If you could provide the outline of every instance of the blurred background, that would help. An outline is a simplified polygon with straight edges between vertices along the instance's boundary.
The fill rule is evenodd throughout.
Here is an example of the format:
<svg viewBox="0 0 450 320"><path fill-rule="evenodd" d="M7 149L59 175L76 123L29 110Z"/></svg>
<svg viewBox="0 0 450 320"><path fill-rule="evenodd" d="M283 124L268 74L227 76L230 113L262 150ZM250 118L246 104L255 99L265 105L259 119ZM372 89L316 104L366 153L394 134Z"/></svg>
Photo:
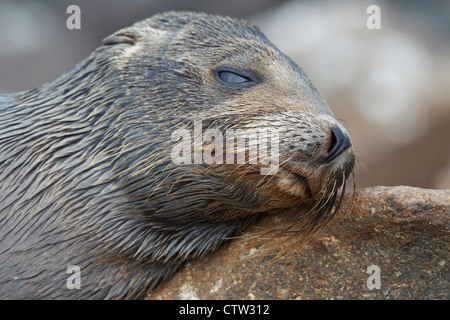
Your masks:
<svg viewBox="0 0 450 320"><path fill-rule="evenodd" d="M349 130L359 160L356 170L357 188L379 185L406 185L427 188L450 189L450 1L383 1L379 0L341 1L210 0L206 1L158 0L89 0L83 1L67 0L0 0L0 94L31 89L53 80L70 69L94 50L105 36L161 11L174 10L191 10L240 17L257 23L271 41L301 66L321 93L334 113ZM81 30L67 30L67 7L74 4L81 8ZM369 30L365 24L370 15L365 11L373 3L381 8L381 29Z"/></svg>

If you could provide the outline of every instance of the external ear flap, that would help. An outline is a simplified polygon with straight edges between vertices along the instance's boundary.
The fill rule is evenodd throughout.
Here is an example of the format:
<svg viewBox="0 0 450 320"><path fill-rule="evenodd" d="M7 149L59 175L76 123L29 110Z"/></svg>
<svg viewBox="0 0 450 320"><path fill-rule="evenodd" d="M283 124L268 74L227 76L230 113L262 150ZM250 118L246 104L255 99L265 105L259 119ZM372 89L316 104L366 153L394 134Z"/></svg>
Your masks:
<svg viewBox="0 0 450 320"><path fill-rule="evenodd" d="M136 35L129 31L125 30L121 30L103 39L102 44L106 46L124 43L127 44L133 45L137 42L137 38Z"/></svg>

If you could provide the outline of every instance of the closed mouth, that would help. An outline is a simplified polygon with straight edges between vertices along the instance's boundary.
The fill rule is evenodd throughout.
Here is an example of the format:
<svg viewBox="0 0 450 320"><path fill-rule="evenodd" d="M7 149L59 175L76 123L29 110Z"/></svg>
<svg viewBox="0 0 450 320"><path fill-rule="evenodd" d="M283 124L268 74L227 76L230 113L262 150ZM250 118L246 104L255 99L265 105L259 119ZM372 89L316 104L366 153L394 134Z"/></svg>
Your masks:
<svg viewBox="0 0 450 320"><path fill-rule="evenodd" d="M303 171L298 169L299 168L288 163L286 163L279 167L287 173L288 177L293 180L292 181L292 182L300 184L305 187L306 195L311 198L312 192L311 187L307 177Z"/></svg>

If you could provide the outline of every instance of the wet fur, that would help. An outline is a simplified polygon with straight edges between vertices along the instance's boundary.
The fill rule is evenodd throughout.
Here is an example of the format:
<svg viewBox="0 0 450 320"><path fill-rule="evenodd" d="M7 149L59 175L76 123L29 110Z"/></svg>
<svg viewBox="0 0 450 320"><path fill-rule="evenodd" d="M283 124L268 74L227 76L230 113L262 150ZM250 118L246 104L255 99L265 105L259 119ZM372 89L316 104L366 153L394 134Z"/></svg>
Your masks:
<svg viewBox="0 0 450 320"><path fill-rule="evenodd" d="M104 44L72 70L53 82L33 90L0 96L0 298L76 299L80 298L103 299L144 298L148 292L179 269L185 262L217 249L228 238L237 236L263 213L292 210L301 226L297 231L311 232L329 218L342 186L353 167L352 154L348 154L342 165L320 166L320 160L327 148L326 127L334 121L331 113L302 70L273 46L256 27L235 19L189 13L166 13L140 22L105 39ZM206 126L222 129L271 126L280 130L280 160L282 164L292 163L284 178L255 174L260 170L250 166L216 165L212 166L192 165L175 166L170 160L170 134L177 128L191 124L201 118ZM214 82L209 68L201 63L229 59L257 70L268 61L274 70L281 69L274 77L278 87L273 89L269 86L258 91L231 93ZM81 269L81 290L68 290L66 285L68 265L78 265ZM288 181L292 165L303 173L305 182L296 181L296 195L278 184Z"/></svg>

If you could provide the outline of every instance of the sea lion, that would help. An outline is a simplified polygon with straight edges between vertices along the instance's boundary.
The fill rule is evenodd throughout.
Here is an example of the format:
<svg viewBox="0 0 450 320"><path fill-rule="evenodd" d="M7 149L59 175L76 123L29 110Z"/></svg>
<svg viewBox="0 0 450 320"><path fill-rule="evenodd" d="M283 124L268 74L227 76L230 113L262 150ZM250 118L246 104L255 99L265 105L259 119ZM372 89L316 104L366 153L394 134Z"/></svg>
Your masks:
<svg viewBox="0 0 450 320"><path fill-rule="evenodd" d="M180 268L184 263L217 249L229 238L238 235L262 215L290 210L304 232L312 232L332 215L354 163L353 149L345 128L339 123L302 69L273 45L255 25L233 18L189 12L167 12L139 22L104 39L102 45L72 70L54 81L33 90L0 96L0 277L0 297L4 299L126 299L141 298ZM266 128L278 133L279 166L272 174L261 175L262 163L174 163L172 133L181 127L193 131L193 124L201 122L201 129L213 128L217 130ZM70 285L71 277L79 275L78 288ZM79 274L71 274L72 266L78 267ZM206 141L199 146L203 150L209 145ZM248 161L250 152L245 152L243 157ZM215 156L220 149L209 154Z"/></svg>

